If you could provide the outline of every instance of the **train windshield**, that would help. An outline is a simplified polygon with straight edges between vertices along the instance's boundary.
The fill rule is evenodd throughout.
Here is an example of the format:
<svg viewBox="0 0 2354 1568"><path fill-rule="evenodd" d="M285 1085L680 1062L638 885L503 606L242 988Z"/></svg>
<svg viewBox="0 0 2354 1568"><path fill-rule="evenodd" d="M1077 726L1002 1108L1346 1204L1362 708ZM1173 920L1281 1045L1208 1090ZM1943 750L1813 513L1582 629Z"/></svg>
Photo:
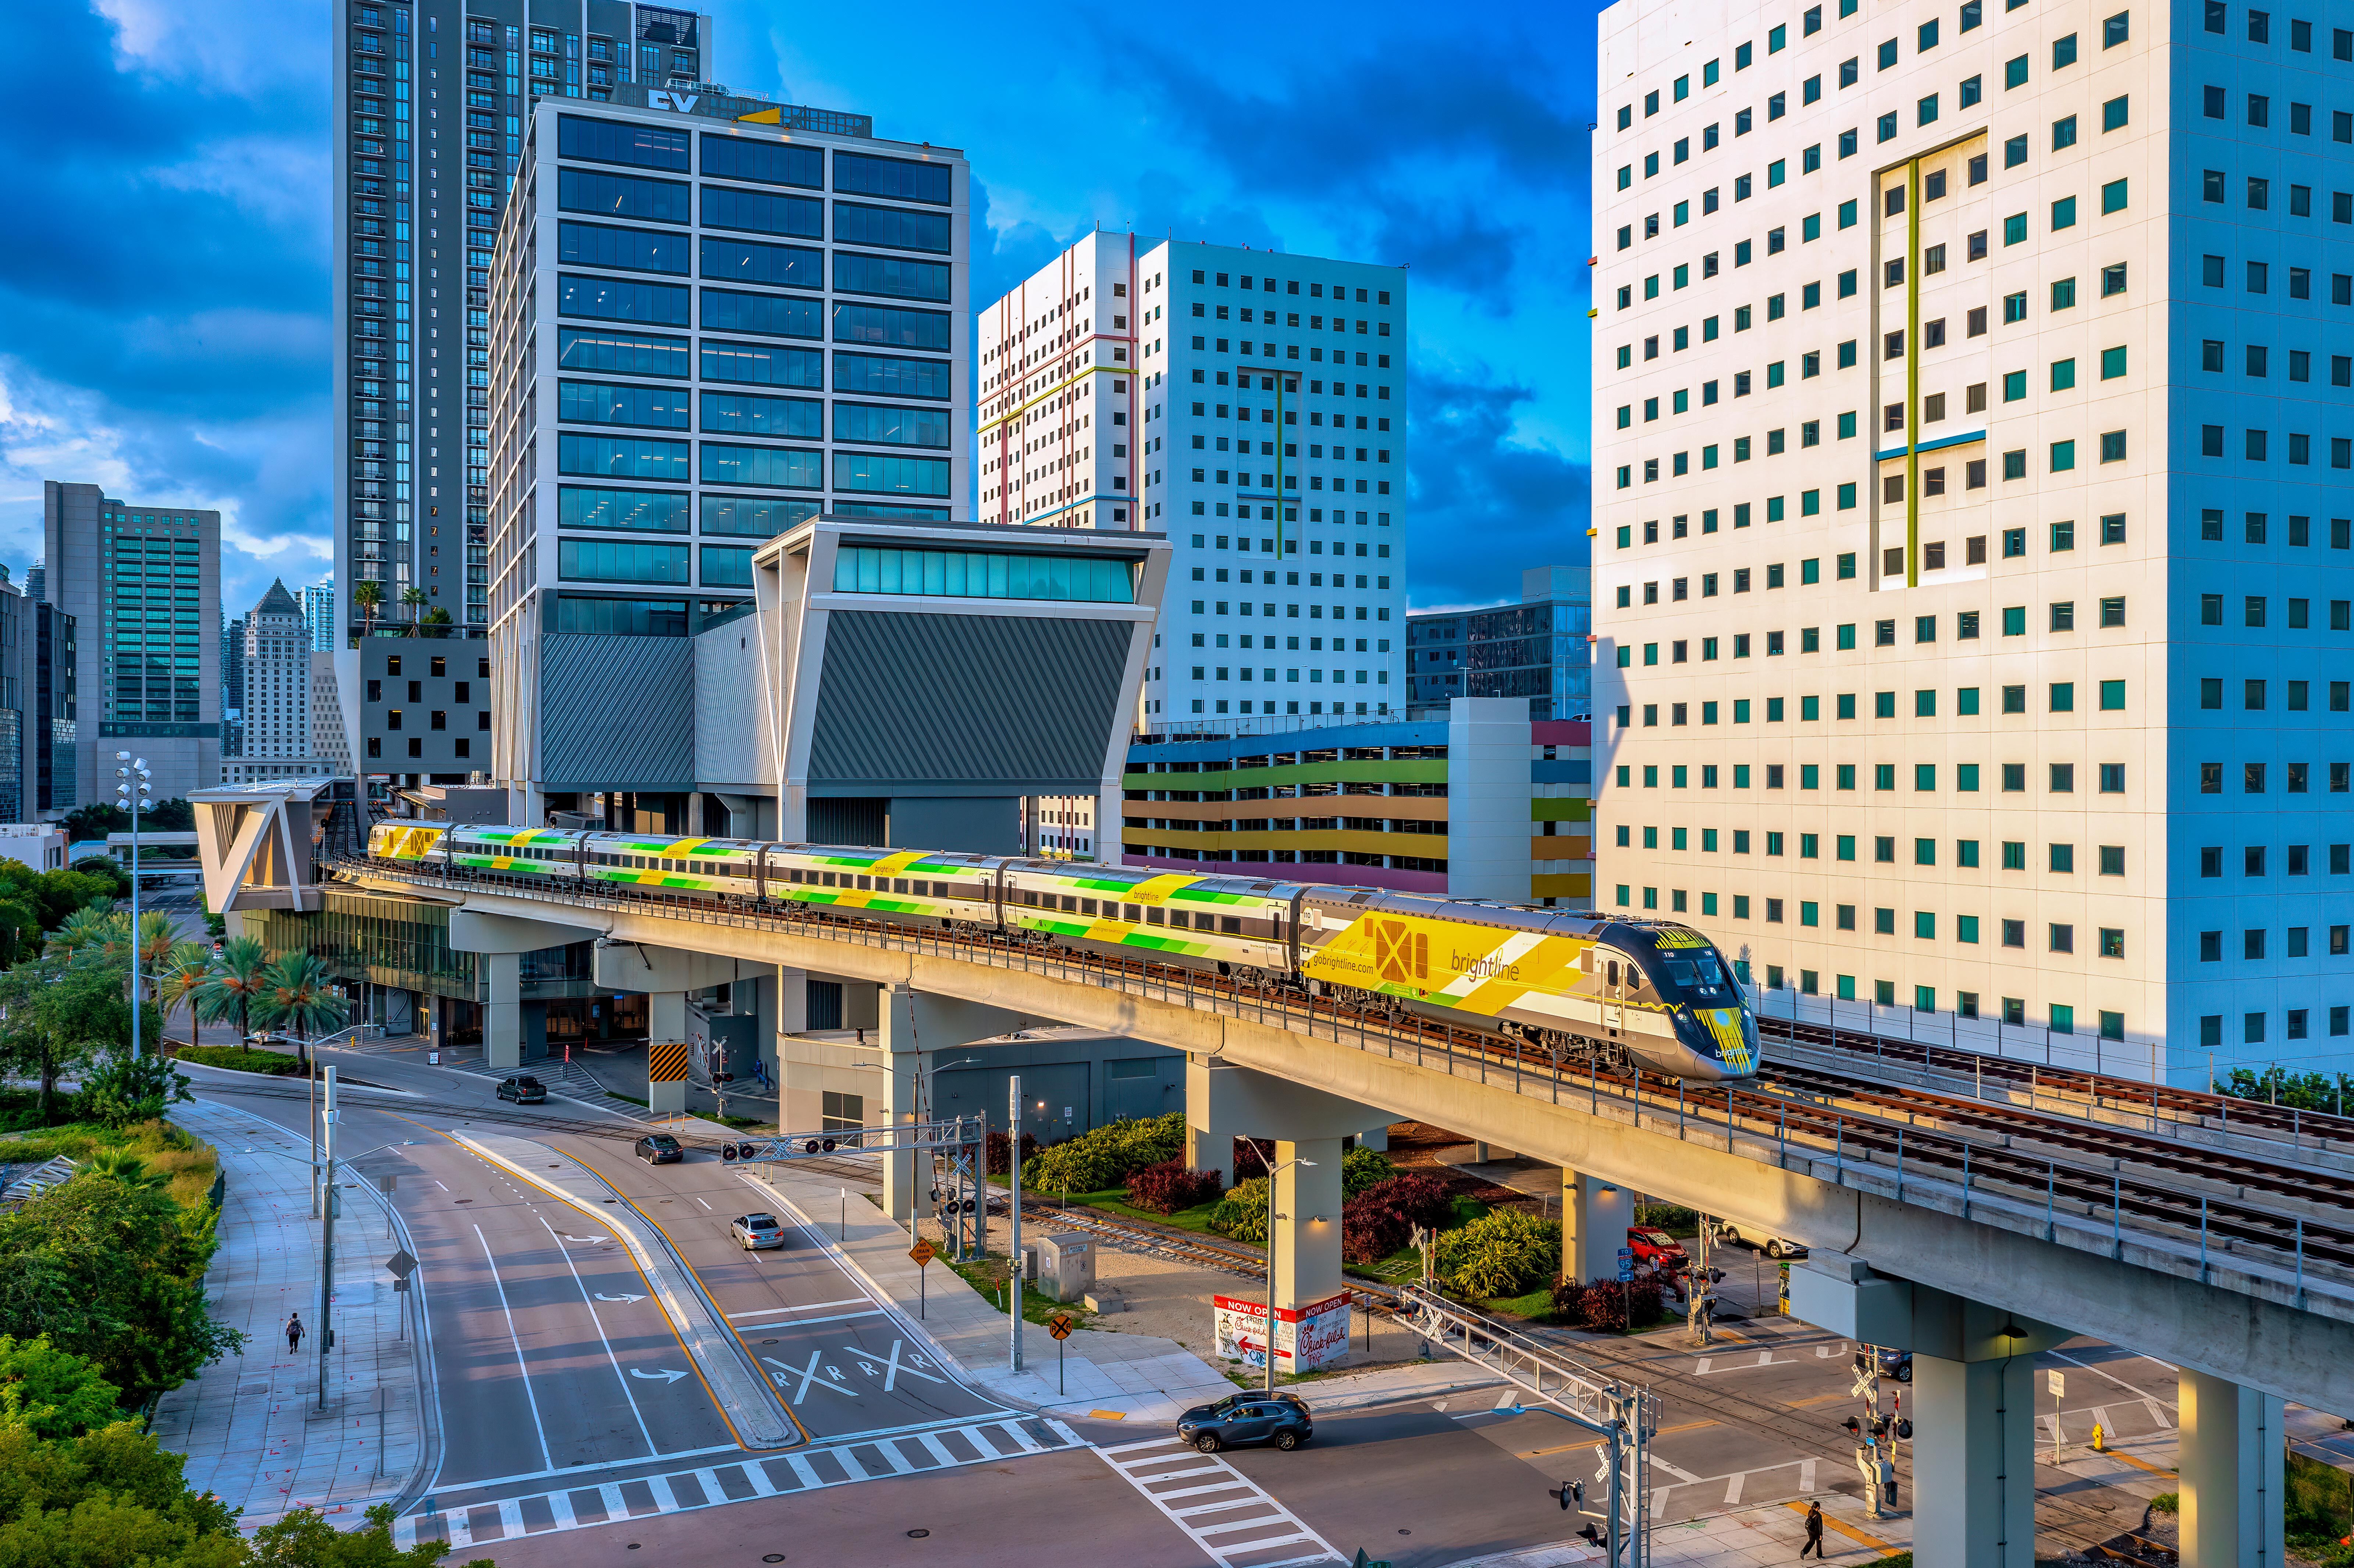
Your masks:
<svg viewBox="0 0 2354 1568"><path fill-rule="evenodd" d="M1681 988L1696 995L1708 995L1722 990L1725 984L1723 972L1716 956L1712 952L1702 951L1688 956L1662 957L1659 961L1663 964L1670 979Z"/></svg>

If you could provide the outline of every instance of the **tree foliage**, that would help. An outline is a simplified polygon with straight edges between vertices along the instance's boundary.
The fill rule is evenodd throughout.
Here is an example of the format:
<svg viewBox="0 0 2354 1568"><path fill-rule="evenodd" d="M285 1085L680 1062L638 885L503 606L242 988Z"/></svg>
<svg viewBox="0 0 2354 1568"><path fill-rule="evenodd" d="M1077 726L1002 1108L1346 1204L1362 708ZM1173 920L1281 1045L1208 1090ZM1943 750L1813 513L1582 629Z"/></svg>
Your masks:
<svg viewBox="0 0 2354 1568"><path fill-rule="evenodd" d="M75 1112L81 1119L117 1128L163 1118L169 1105L192 1098L188 1081L160 1051L162 1012L151 1001L144 1024L146 1046L135 1059L125 1049L107 1052L96 1067L83 1074Z"/></svg>
<svg viewBox="0 0 2354 1568"><path fill-rule="evenodd" d="M104 941L94 941L79 950L52 952L0 972L0 1065L13 1072L37 1076L40 1086L39 1111L45 1123L55 1118L58 1078L109 1050L127 1050L130 1033L130 1003L127 990L127 955L109 956Z"/></svg>
<svg viewBox="0 0 2354 1568"><path fill-rule="evenodd" d="M119 1392L89 1359L56 1348L46 1335L24 1340L0 1334L0 1427L22 1427L45 1439L75 1437L121 1418Z"/></svg>
<svg viewBox="0 0 2354 1568"><path fill-rule="evenodd" d="M285 951L264 968L251 1007L251 1016L266 1027L283 1028L306 1036L327 1033L341 1026L348 1016L351 1004L337 987L323 962L307 952Z"/></svg>
<svg viewBox="0 0 2354 1568"><path fill-rule="evenodd" d="M1120 1118L1053 1147L1023 1161L1023 1184L1039 1191L1097 1192L1119 1186L1134 1171L1183 1155L1186 1136L1182 1111L1144 1119Z"/></svg>
<svg viewBox="0 0 2354 1568"><path fill-rule="evenodd" d="M225 939L205 983L197 990L196 1002L198 1016L208 1022L237 1022L241 1036L249 1033L253 1005L264 987L268 960L266 949L258 938L241 936Z"/></svg>
<svg viewBox="0 0 2354 1568"><path fill-rule="evenodd" d="M142 1178L143 1172L83 1172L0 1217L0 1333L25 1340L46 1336L55 1347L89 1359L133 1408L186 1380L217 1356L243 1345L243 1336L207 1316L202 1279L217 1245L211 1211L184 1209Z"/></svg>
<svg viewBox="0 0 2354 1568"><path fill-rule="evenodd" d="M1436 1270L1457 1293L1472 1299L1518 1297L1551 1280L1558 1273L1562 1254L1561 1224L1518 1210L1499 1209L1440 1236L1434 1262Z"/></svg>
<svg viewBox="0 0 2354 1568"><path fill-rule="evenodd" d="M2312 1072L2295 1074L2274 1065L2262 1074L2238 1067L2214 1084L2215 1093L2250 1101L2340 1114L2347 1100L2354 1097L2354 1075Z"/></svg>

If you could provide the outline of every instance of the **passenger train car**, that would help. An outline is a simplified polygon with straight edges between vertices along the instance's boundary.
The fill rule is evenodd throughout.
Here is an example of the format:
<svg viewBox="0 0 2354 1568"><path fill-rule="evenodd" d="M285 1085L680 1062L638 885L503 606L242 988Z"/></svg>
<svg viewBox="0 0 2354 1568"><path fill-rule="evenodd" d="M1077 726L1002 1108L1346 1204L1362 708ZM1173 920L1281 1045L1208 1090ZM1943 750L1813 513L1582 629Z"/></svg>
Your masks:
<svg viewBox="0 0 2354 1568"><path fill-rule="evenodd" d="M986 933L1182 965L1271 983L1342 988L1381 998L1389 1009L1515 1034L1542 1046L1623 1058L1670 1075L1712 1081L1754 1077L1758 1065L1756 1024L1736 978L1704 936L1682 925L1226 874L1200 875L1099 863L736 840L400 821L379 823L370 837L373 858L423 866L448 877L541 878L589 889L840 910L873 918Z"/></svg>

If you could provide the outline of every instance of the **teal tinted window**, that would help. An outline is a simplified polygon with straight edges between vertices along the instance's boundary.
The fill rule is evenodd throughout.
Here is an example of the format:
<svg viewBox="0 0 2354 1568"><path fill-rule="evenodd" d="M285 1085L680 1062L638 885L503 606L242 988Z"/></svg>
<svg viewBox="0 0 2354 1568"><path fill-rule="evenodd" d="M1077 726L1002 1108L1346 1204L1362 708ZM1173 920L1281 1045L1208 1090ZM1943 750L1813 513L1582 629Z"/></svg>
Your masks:
<svg viewBox="0 0 2354 1568"><path fill-rule="evenodd" d="M844 546L837 555L834 587L836 592L909 594L928 596L1103 602L1133 602L1130 565L1118 560L952 551L929 551L885 547Z"/></svg>
<svg viewBox="0 0 2354 1568"><path fill-rule="evenodd" d="M834 387L838 393L891 397L913 397L946 399L950 396L950 362L900 358L841 352L833 355Z"/></svg>
<svg viewBox="0 0 2354 1568"><path fill-rule="evenodd" d="M572 327L558 327L558 368L568 371L609 372L634 376L686 377L690 372L688 340Z"/></svg>
<svg viewBox="0 0 2354 1568"><path fill-rule="evenodd" d="M559 473L646 479L683 483L688 481L688 445L686 441L582 435L566 432L558 435L558 470Z"/></svg>
<svg viewBox="0 0 2354 1568"><path fill-rule="evenodd" d="M700 526L703 535L770 538L817 514L821 508L815 501L779 498L727 496L706 493L702 496Z"/></svg>
<svg viewBox="0 0 2354 1568"><path fill-rule="evenodd" d="M562 263L685 275L691 269L690 241L686 235L564 221L558 225L558 261Z"/></svg>
<svg viewBox="0 0 2354 1568"><path fill-rule="evenodd" d="M684 545L642 543L613 540L562 540L558 544L558 576L566 580L685 585L688 581L688 547Z"/></svg>
<svg viewBox="0 0 2354 1568"><path fill-rule="evenodd" d="M812 489L822 488L823 481L822 453L795 449L737 446L705 441L701 450L701 479L707 483Z"/></svg>
<svg viewBox="0 0 2354 1568"><path fill-rule="evenodd" d="M834 229L836 240L843 243L947 253L952 249L951 218L946 214L871 207L837 201L834 205Z"/></svg>
<svg viewBox="0 0 2354 1568"><path fill-rule="evenodd" d="M838 402L834 406L834 434L836 440L946 450L950 446L949 415L942 408L893 407Z"/></svg>
<svg viewBox="0 0 2354 1568"><path fill-rule="evenodd" d="M837 291L881 295L943 302L950 299L950 266L946 263L838 251L834 255L834 286Z"/></svg>
<svg viewBox="0 0 2354 1568"><path fill-rule="evenodd" d="M700 246L700 271L704 279L817 290L824 287L823 251L814 249L705 236Z"/></svg>
<svg viewBox="0 0 2354 1568"><path fill-rule="evenodd" d="M690 427L687 390L684 387L649 387L566 380L560 383L558 418L564 421L685 429Z"/></svg>
<svg viewBox="0 0 2354 1568"><path fill-rule="evenodd" d="M873 453L836 451L833 463L833 487L841 492L947 497L950 493L949 462L942 459L894 457Z"/></svg>
<svg viewBox="0 0 2354 1568"><path fill-rule="evenodd" d="M820 148L769 142L747 136L707 131L703 137L702 171L706 175L755 182L822 188L823 184L823 153Z"/></svg>
<svg viewBox="0 0 2354 1568"><path fill-rule="evenodd" d="M563 210L676 224L691 222L690 185L684 183L566 167L559 170L557 207Z"/></svg>
<svg viewBox="0 0 2354 1568"><path fill-rule="evenodd" d="M820 389L822 386L823 356L820 352L706 339L702 344L701 376L702 380Z"/></svg>
<svg viewBox="0 0 2354 1568"><path fill-rule="evenodd" d="M558 526L567 529L584 528L684 533L689 531L688 496L684 493L605 489L566 485L559 487Z"/></svg>
<svg viewBox="0 0 2354 1568"><path fill-rule="evenodd" d="M688 169L688 133L654 126L566 115L559 117L558 149L560 157L628 164L683 172Z"/></svg>
<svg viewBox="0 0 2354 1568"><path fill-rule="evenodd" d="M682 600L628 599L560 593L557 598L555 630L566 632L684 637L688 630L688 604ZM673 546L684 554L684 546Z"/></svg>
<svg viewBox="0 0 2354 1568"><path fill-rule="evenodd" d="M686 286L584 276L559 275L558 314L667 326L691 325L689 290Z"/></svg>
<svg viewBox="0 0 2354 1568"><path fill-rule="evenodd" d="M752 550L748 547L705 545L700 547L700 580L703 587L749 588L752 584Z"/></svg>
<svg viewBox="0 0 2354 1568"><path fill-rule="evenodd" d="M950 347L950 318L948 313L838 303L834 307L832 336L836 342L864 344L876 346L945 352Z"/></svg>
<svg viewBox="0 0 2354 1568"><path fill-rule="evenodd" d="M707 434L738 434L814 440L822 439L823 404L818 400L705 391L701 397L702 429Z"/></svg>
<svg viewBox="0 0 2354 1568"><path fill-rule="evenodd" d="M702 292L702 324L705 329L806 338L822 337L822 302L819 300L705 288Z"/></svg>
<svg viewBox="0 0 2354 1568"><path fill-rule="evenodd" d="M823 238L824 204L820 199L739 190L723 186L705 185L703 195L703 221L705 227L815 238Z"/></svg>
<svg viewBox="0 0 2354 1568"><path fill-rule="evenodd" d="M887 198L948 205L952 199L952 170L945 164L879 157L838 151L834 154L834 187L837 191Z"/></svg>

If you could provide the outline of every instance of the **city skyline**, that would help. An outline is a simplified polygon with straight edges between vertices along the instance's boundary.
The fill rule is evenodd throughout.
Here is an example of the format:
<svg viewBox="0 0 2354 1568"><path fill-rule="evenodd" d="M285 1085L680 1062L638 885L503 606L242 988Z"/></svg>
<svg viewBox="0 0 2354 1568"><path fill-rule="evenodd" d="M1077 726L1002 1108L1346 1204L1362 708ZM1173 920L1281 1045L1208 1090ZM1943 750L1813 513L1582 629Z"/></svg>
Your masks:
<svg viewBox="0 0 2354 1568"><path fill-rule="evenodd" d="M1509 599L1521 567L1558 555L1584 495L1585 391L1547 374L1583 342L1582 228L1586 39L1539 43L1508 18L1487 41L1422 39L1413 50L1443 49L1459 67L1438 84L1404 82L1379 62L1413 35L1405 20L1383 20L1362 51L1278 77L1258 99L1209 92L1208 61L1169 58L1153 97L1100 104L1114 130L1097 145L1008 136L976 95L953 90L932 67L844 75L842 62L866 58L818 30L780 45L756 5L715 5L715 72L737 91L847 109L964 149L975 163L973 302L993 300L1093 227L1339 258L1416 268L1415 521L1424 538L1472 537L1474 548L1419 552L1416 609ZM24 248L0 275L0 556L35 558L39 479L69 476L223 514L224 595L249 604L276 577L314 583L333 567L330 69L325 8L250 45L201 5L165 16L133 6L11 17L23 58L75 58L108 102L115 131L28 75L0 116L0 139L29 164L77 166L80 186L110 191L108 228L130 252L169 231L241 237L186 246L176 276L136 285L114 262L51 244ZM1251 149L1266 134L1297 148L1296 167L1261 169ZM1394 146L1399 104L1429 132ZM1478 199L1430 195L1468 180ZM60 185L55 211L86 199ZM1578 57L1541 70L1548 48ZM1082 47L1109 51L1114 40L1090 33Z"/></svg>

